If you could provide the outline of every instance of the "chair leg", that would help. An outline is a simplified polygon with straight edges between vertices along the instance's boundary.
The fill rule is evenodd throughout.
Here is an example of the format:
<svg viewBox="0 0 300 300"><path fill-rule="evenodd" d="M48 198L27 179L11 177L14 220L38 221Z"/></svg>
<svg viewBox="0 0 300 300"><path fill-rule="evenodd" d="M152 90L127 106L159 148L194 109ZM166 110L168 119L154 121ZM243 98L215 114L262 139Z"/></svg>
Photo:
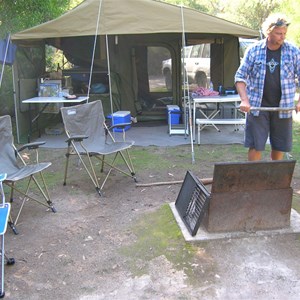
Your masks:
<svg viewBox="0 0 300 300"><path fill-rule="evenodd" d="M88 162L86 163L83 158L83 157L79 152L75 146L74 144L73 148L74 150L78 157L80 162L86 171L88 175L93 183L96 189L96 190L100 196L102 195L100 191L101 190L99 184L98 179L96 174L91 160L91 156L88 153L87 148L86 150L84 146L81 142L81 147L86 151L86 155L83 156L87 157ZM72 154L68 153L67 156L67 161L66 165L65 174L64 185L66 185L67 172L69 161L69 156Z"/></svg>
<svg viewBox="0 0 300 300"><path fill-rule="evenodd" d="M35 177L36 176L31 175L29 178L25 192L17 188L14 182L13 183L9 182L5 182L5 184L11 188L11 196L15 191L17 192L23 196L22 202L17 214L16 218L13 220L12 216L10 215L8 224L16 235L18 232L16 226L26 201L28 200L32 200L46 207L51 209L55 214L56 210L50 198L49 192L42 172L38 173L40 174L41 180L43 184L43 188L40 184ZM29 197L29 189L31 185L32 182L34 182L39 191L40 195L42 195L44 199L44 201L42 201L31 195ZM10 200L13 201L13 199Z"/></svg>
<svg viewBox="0 0 300 300"><path fill-rule="evenodd" d="M71 154L70 153L68 148L68 152L66 154L66 161L65 168L64 179L63 184L65 187L66 183L68 170L69 163L69 159Z"/></svg>
<svg viewBox="0 0 300 300"><path fill-rule="evenodd" d="M1 275L0 284L0 298L3 298L5 295L5 283L4 276L5 260L7 265L14 265L15 263L15 262L14 258L9 258L5 255L4 238L4 234L5 233L1 234L1 239L0 237L1 245L0 253L1 257L0 260L1 266L0 277Z"/></svg>
<svg viewBox="0 0 300 300"><path fill-rule="evenodd" d="M2 234L1 237L1 284L0 289L1 287L0 294L0 298L3 298L5 294L4 287L4 234Z"/></svg>
<svg viewBox="0 0 300 300"><path fill-rule="evenodd" d="M133 178L136 183L137 181L137 180L135 176L135 172L128 149L126 149L126 151L129 162L127 160L125 156L121 151L116 153L113 160L111 164L104 162L111 167L110 168L105 178L102 183L101 187L101 191L102 190L110 174L113 169L116 170L125 175ZM120 155L122 158L129 171L129 173L124 171L117 167L115 165L116 160L118 155Z"/></svg>

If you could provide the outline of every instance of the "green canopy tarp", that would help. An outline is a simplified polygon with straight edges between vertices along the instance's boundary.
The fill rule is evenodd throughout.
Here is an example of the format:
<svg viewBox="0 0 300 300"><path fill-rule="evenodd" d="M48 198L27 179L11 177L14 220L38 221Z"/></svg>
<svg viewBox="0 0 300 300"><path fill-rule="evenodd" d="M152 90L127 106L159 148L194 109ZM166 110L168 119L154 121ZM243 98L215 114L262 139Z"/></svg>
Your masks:
<svg viewBox="0 0 300 300"><path fill-rule="evenodd" d="M238 43L238 37L252 38L259 36L259 32L237 24L209 15L193 9L174 5L154 0L86 0L74 9L53 20L12 35L12 41L21 48L27 49L29 47L38 48L48 44L60 49L64 52L65 56L78 67L88 71L91 64L95 37L97 35L94 60L94 69L106 72L109 64L111 74L117 74L118 83L111 86L117 87L119 91L112 91L114 95L113 109L129 110L134 116L138 114L141 103L140 95L146 95L152 102L157 98L171 98L174 104L180 104L182 97L181 60L181 51L184 36L186 44L199 43L211 43L211 79L216 83L221 83L225 85L232 85L234 74L240 62ZM146 58L148 47L165 47L169 52L169 57L163 58L172 58L173 91L166 93L158 93L154 95L149 92L149 88ZM26 93L20 88L16 92L17 102L26 114L28 112L20 102L27 97L31 97L34 92L30 92L27 84L28 79L36 90L35 81L44 74L37 74L33 77L24 75L24 57L30 59L29 55L21 55L22 59L17 60L16 77L23 80L18 86L26 85ZM40 70L44 61L36 59L27 64L30 69L35 64L34 70ZM107 97L96 95L96 99L103 99L104 107L107 106ZM158 111L148 113L154 116ZM19 118L26 119L20 113ZM23 131L27 126L21 126ZM138 66L137 61L142 62Z"/></svg>
<svg viewBox="0 0 300 300"><path fill-rule="evenodd" d="M181 33L183 30L181 19L181 7L154 0L86 0L76 8L56 19L13 35L12 40L19 40L44 39L48 38L81 36L94 35L96 30L96 23L98 19L99 6L100 6L99 27L98 34L105 35L137 34L170 33ZM206 14L196 10L184 7L183 9L184 23L184 30L188 33L196 33L227 34L242 37L249 37L258 36L258 32L240 25Z"/></svg>

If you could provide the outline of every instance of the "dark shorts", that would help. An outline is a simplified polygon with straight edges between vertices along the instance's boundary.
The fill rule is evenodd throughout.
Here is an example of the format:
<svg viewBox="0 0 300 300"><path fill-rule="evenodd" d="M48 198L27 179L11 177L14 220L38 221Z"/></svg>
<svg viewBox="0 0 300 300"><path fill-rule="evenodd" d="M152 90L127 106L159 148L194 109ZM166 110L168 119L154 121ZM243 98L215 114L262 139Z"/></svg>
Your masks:
<svg viewBox="0 0 300 300"><path fill-rule="evenodd" d="M288 118L280 119L277 112L273 112L261 111L258 116L254 116L250 112L247 117L245 132L245 141L244 143L245 147L252 148L258 151L262 151L265 150L265 146L268 138L269 137L270 142L272 149L283 152L287 152L291 151L292 147L292 118Z"/></svg>

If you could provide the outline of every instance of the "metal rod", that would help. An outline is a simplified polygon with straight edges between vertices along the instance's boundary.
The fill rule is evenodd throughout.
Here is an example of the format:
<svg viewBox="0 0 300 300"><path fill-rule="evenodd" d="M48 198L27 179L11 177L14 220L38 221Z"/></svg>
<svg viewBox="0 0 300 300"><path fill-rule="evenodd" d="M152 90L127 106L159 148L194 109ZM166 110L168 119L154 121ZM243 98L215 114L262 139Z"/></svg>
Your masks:
<svg viewBox="0 0 300 300"><path fill-rule="evenodd" d="M93 46L93 50L91 60L90 71L89 78L88 87L87 98L88 96L87 102L89 102L90 90L91 88L92 76L94 65L95 56L97 40L99 28L100 14L101 14L102 0L100 0L99 3L97 19L97 21L95 33Z"/></svg>
<svg viewBox="0 0 300 300"><path fill-rule="evenodd" d="M270 112L275 111L292 111L296 109L295 107L289 107L291 108L285 107L252 107L251 106L250 111L272 111Z"/></svg>
<svg viewBox="0 0 300 300"><path fill-rule="evenodd" d="M147 187L163 185L181 184L185 181L183 180L180 180L176 181L172 181L162 182L144 183L138 183L137 182L136 187ZM213 178L201 178L203 179L198 178L202 183L204 185L208 185L213 183Z"/></svg>
<svg viewBox="0 0 300 300"><path fill-rule="evenodd" d="M189 124L190 140L191 148L192 164L196 163L195 162L194 146L193 139L193 132L192 115L191 102L189 99L188 103L189 119L188 118ZM183 71L184 91L184 105L183 110L184 108L184 117L186 113L185 109L186 99L187 98L189 95L189 89L188 76L186 76L186 72L184 71ZM181 5L181 15L182 35L182 41L183 53L185 52L185 48L186 44L185 39L186 41L185 29L184 16L183 5ZM185 56L184 54L182 58L181 65L182 69L184 70L185 61L184 60ZM186 131L186 122L184 125ZM186 96L186 90L187 92L187 97Z"/></svg>

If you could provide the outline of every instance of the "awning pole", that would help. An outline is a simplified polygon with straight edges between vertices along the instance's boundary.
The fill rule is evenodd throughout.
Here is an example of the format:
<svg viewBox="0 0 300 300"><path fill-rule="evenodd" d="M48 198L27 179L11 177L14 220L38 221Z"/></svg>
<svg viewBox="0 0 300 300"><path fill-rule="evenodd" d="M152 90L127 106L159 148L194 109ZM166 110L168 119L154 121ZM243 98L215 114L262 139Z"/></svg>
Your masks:
<svg viewBox="0 0 300 300"><path fill-rule="evenodd" d="M111 113L111 117L112 125L114 125L114 120L113 115L112 117L114 111L113 110L113 104L112 93L111 80L110 63L109 46L108 36L106 34L106 44L107 60L108 73L109 85L109 91L110 99Z"/></svg>
<svg viewBox="0 0 300 300"><path fill-rule="evenodd" d="M189 116L188 116L190 136L191 143L191 147L192 163L195 163L194 149L193 134L193 130L192 125L193 127L192 120L192 115L191 102L189 98L189 88L188 79L185 73L184 67L184 63L185 55L183 55L182 66L183 64L183 70L184 90L184 108L183 106L184 112L184 117L186 113L186 99L188 99L188 106ZM186 42L185 41L185 27L183 9L183 5L181 5L181 13L182 33L182 43L183 51L185 51ZM186 126L186 123L183 125ZM183 119L186 120L186 118Z"/></svg>
<svg viewBox="0 0 300 300"><path fill-rule="evenodd" d="M91 85L92 76L94 63L95 53L99 28L100 14L101 14L102 0L99 0L98 16L97 17L96 29L94 39L93 49L92 56L91 64L90 68L89 81L88 85L87 102L89 102L90 89Z"/></svg>
<svg viewBox="0 0 300 300"><path fill-rule="evenodd" d="M12 66L12 72L13 88L13 95L14 103L15 113L16 127L17 139L18 143L20 143L20 139L19 126L19 121L18 114L16 93L15 76L15 72L13 64Z"/></svg>

